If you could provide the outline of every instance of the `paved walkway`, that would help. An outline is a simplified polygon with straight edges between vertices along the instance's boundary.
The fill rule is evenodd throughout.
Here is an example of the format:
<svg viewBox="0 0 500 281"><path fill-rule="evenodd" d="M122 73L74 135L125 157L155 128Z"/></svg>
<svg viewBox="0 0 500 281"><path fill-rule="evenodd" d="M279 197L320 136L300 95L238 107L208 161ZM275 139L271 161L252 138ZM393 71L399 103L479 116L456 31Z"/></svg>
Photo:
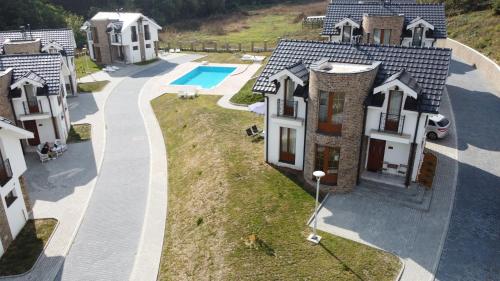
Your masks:
<svg viewBox="0 0 500 281"><path fill-rule="evenodd" d="M494 90L491 84L480 76L478 71L469 66L458 61L453 61L450 70L451 75L448 79L448 89L455 114L458 137L458 150L459 170L456 197L448 234L435 280L446 281L474 280L483 281L500 280L500 92Z"/></svg>
<svg viewBox="0 0 500 281"><path fill-rule="evenodd" d="M155 159L150 157L151 148L143 118L139 105L139 95L144 84L152 77L163 73L172 69L176 63L182 63L192 59L188 56L176 58L172 63L160 62L149 68L124 79L114 88L107 102L104 112L106 123L106 143L102 166L83 221L58 277L61 280L126 280L130 278L134 267L136 254L141 253L140 247L146 245L141 240L150 234L145 229L149 224L145 223L150 206L148 201L151 197L150 190L150 176L158 171L150 169L151 160ZM161 252L161 243L156 250Z"/></svg>
<svg viewBox="0 0 500 281"><path fill-rule="evenodd" d="M333 194L329 196L320 210L318 218L318 229L356 241L394 253L403 259L405 266L401 280L414 281L421 281L432 280L438 263L441 247L452 206L457 169L456 158L456 139L453 128L449 137L434 144L428 143L427 148L433 151L438 157L438 166L433 188L432 200L428 211L405 206L378 194L368 194L359 189L349 194L339 195ZM450 115L449 100L445 94L440 110L443 114Z"/></svg>
<svg viewBox="0 0 500 281"><path fill-rule="evenodd" d="M103 109L110 92L124 77L138 71L141 67L129 66L110 75L101 71L83 79L87 81L100 80L110 80L109 84L100 92L91 94L82 94L77 97L68 97L68 104L72 123L88 123L92 125L92 141L70 144L67 152L61 157L56 160L41 164L35 154L28 154L26 158L28 169L25 175L28 185L28 191L33 210L33 218L54 218L58 219L58 225L48 245L30 272L15 278L3 278L7 280L53 280L61 266L75 236L82 219L91 194L94 187L102 159L105 141L105 127Z"/></svg>

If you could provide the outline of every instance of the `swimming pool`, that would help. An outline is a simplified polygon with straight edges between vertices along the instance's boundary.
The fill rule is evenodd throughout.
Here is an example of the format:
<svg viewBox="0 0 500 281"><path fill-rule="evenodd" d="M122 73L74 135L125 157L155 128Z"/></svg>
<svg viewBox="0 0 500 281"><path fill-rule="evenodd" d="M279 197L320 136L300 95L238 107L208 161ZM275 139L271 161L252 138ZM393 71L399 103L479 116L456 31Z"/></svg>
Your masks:
<svg viewBox="0 0 500 281"><path fill-rule="evenodd" d="M189 85L200 86L204 89L209 89L213 88L219 84L223 80L237 68L235 67L230 67L208 66L199 66L171 83L171 85Z"/></svg>

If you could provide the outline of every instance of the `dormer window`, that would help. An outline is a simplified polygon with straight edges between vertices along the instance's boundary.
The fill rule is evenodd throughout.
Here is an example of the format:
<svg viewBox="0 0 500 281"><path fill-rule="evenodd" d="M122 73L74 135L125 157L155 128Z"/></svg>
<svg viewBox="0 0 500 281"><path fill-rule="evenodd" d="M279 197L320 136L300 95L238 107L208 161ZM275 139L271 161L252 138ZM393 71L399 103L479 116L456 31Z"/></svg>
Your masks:
<svg viewBox="0 0 500 281"><path fill-rule="evenodd" d="M390 90L389 93L389 98L387 108L387 113L385 126L385 130L392 131L398 131L399 127L400 118L403 99L403 92L398 90Z"/></svg>
<svg viewBox="0 0 500 281"><path fill-rule="evenodd" d="M420 47L422 46L424 27L420 25L414 28L413 33L412 46Z"/></svg>

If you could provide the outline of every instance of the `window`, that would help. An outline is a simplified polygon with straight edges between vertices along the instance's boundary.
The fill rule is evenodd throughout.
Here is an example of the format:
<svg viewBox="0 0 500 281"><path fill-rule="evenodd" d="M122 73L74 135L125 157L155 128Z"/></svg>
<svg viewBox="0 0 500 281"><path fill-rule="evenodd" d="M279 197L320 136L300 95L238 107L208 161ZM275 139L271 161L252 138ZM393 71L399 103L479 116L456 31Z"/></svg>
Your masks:
<svg viewBox="0 0 500 281"><path fill-rule="evenodd" d="M146 48L151 48L151 44L146 44Z"/></svg>
<svg viewBox="0 0 500 281"><path fill-rule="evenodd" d="M150 40L151 38L150 34L149 25L144 25L144 28L145 40Z"/></svg>
<svg viewBox="0 0 500 281"><path fill-rule="evenodd" d="M279 161L282 162L293 164L295 164L295 158L296 136L296 131L295 129L280 127L280 150Z"/></svg>
<svg viewBox="0 0 500 281"><path fill-rule="evenodd" d="M412 46L421 47L423 38L423 27L419 26L417 26L416 28L415 26L413 33Z"/></svg>
<svg viewBox="0 0 500 281"><path fill-rule="evenodd" d="M318 119L319 121L318 128L320 131L332 133L340 133L342 128L344 105L344 93L331 93L323 91L319 91L319 114Z"/></svg>
<svg viewBox="0 0 500 281"><path fill-rule="evenodd" d="M5 197L6 206L9 207L14 203L17 198L17 194L15 192L13 188Z"/></svg>
<svg viewBox="0 0 500 281"><path fill-rule="evenodd" d="M342 42L346 43L350 43L351 41L351 33L352 27L347 25L344 25L343 27L342 38Z"/></svg>
<svg viewBox="0 0 500 281"><path fill-rule="evenodd" d="M320 170L325 172L325 176L321 179L323 184L331 185L335 185L337 182L337 178L339 166L340 148L336 147L330 147L318 145L316 147L316 153L315 170Z"/></svg>
<svg viewBox="0 0 500 281"><path fill-rule="evenodd" d="M135 51L138 50L138 46L133 46L133 50Z"/></svg>
<svg viewBox="0 0 500 281"><path fill-rule="evenodd" d="M91 33L92 39L94 43L99 43L97 30L96 27L91 27Z"/></svg>
<svg viewBox="0 0 500 281"><path fill-rule="evenodd" d="M389 29L374 29L374 37L373 37L375 45L376 44L389 45L390 43L391 30Z"/></svg>
<svg viewBox="0 0 500 281"><path fill-rule="evenodd" d="M131 29L131 41L133 42L137 42L137 28L136 26L132 26Z"/></svg>

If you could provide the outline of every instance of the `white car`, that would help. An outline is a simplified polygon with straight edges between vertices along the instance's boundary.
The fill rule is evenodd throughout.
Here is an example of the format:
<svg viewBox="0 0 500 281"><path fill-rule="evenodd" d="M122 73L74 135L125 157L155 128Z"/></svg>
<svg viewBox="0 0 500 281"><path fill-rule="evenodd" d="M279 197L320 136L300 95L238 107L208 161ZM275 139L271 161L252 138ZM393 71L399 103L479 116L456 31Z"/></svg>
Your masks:
<svg viewBox="0 0 500 281"><path fill-rule="evenodd" d="M427 127L426 132L427 139L434 140L443 138L448 135L448 133L450 125L450 121L444 116L440 114L433 116L429 118Z"/></svg>

